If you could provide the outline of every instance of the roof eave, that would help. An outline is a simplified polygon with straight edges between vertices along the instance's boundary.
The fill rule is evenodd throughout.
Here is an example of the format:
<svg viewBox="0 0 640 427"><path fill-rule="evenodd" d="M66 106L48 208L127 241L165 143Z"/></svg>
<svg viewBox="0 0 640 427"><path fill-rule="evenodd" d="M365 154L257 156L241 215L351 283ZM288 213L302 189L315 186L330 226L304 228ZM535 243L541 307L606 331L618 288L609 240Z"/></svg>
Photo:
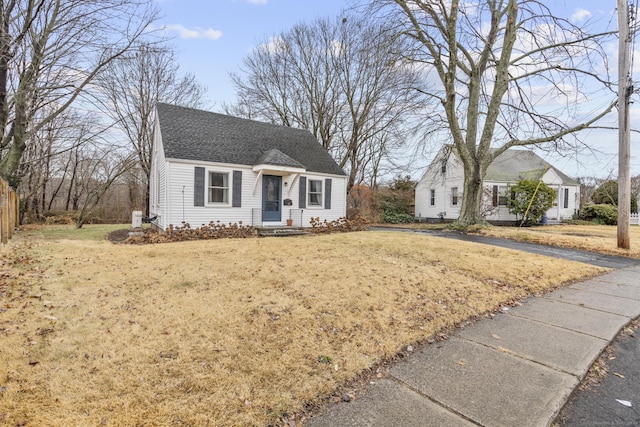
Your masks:
<svg viewBox="0 0 640 427"><path fill-rule="evenodd" d="M252 170L255 172L264 171L262 172L285 173L289 174L300 173L304 173L308 170L305 168L301 168L288 166L265 164L253 165Z"/></svg>

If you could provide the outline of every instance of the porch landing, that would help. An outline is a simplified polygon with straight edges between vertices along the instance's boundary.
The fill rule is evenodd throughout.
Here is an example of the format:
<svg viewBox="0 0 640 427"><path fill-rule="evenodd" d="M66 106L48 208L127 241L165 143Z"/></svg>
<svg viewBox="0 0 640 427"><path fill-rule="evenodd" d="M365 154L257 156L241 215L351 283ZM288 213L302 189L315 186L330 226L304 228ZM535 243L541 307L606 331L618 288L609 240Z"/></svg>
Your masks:
<svg viewBox="0 0 640 427"><path fill-rule="evenodd" d="M260 237L279 237L284 236L305 235L310 233L306 231L301 227L289 226L272 226L266 227L254 227L259 238Z"/></svg>

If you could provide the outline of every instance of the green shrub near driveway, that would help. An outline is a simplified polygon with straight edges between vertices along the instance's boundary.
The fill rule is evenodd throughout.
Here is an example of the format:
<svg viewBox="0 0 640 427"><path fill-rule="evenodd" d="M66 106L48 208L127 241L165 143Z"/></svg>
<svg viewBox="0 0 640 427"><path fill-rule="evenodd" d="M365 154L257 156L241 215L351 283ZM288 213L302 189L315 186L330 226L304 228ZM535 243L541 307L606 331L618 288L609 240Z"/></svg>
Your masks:
<svg viewBox="0 0 640 427"><path fill-rule="evenodd" d="M385 210L382 216L383 222L388 223L394 224L407 223L413 223L415 219L414 219L413 215L406 213L398 212L390 210Z"/></svg>
<svg viewBox="0 0 640 427"><path fill-rule="evenodd" d="M593 205L589 205L580 210L579 215L579 219L589 221L597 224L608 225L617 225L617 215L618 217L617 207L609 204L597 204Z"/></svg>

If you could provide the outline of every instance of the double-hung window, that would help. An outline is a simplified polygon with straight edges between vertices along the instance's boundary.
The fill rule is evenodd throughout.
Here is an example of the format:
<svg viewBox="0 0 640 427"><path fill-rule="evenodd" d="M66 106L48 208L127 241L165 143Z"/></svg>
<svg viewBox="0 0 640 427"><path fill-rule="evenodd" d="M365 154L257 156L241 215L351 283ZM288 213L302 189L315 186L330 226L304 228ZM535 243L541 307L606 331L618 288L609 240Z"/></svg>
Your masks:
<svg viewBox="0 0 640 427"><path fill-rule="evenodd" d="M499 206L507 206L507 195L508 187L506 186L499 186L498 203Z"/></svg>
<svg viewBox="0 0 640 427"><path fill-rule="evenodd" d="M322 207L323 199L323 180L311 180L311 179L307 182L309 183L308 190L308 206L311 207L315 206L316 207Z"/></svg>
<svg viewBox="0 0 640 427"><path fill-rule="evenodd" d="M451 190L451 204L452 206L456 206L459 204L459 200L458 187L452 187Z"/></svg>
<svg viewBox="0 0 640 427"><path fill-rule="evenodd" d="M494 185L493 188L492 197L493 201L492 204L494 207L503 206L507 206L507 196L508 186L502 186Z"/></svg>
<svg viewBox="0 0 640 427"><path fill-rule="evenodd" d="M209 172L208 177L208 203L215 204L229 204L229 173L215 172Z"/></svg>
<svg viewBox="0 0 640 427"><path fill-rule="evenodd" d="M436 196L435 192L436 193L435 189L431 189L430 192L430 206L435 206Z"/></svg>

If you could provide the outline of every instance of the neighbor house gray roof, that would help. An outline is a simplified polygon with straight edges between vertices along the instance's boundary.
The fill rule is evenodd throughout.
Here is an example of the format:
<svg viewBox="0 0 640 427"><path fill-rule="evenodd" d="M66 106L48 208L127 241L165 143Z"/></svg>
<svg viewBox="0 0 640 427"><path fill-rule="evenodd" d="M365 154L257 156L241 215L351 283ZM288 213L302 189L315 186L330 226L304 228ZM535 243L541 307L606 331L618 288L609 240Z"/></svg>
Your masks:
<svg viewBox="0 0 640 427"><path fill-rule="evenodd" d="M313 135L309 131L254 121L206 111L159 103L157 109L163 144L166 158L247 165L252 166L258 164L272 164L281 166L304 167L307 171L339 175L344 175L343 171Z"/></svg>
<svg viewBox="0 0 640 427"><path fill-rule="evenodd" d="M516 182L520 180L527 179L536 180L540 179L547 169L553 169L561 178L564 184L571 185L578 185L577 181L571 178L544 160L532 151L524 150L508 149L497 157L488 168L485 177L485 181L504 182Z"/></svg>

